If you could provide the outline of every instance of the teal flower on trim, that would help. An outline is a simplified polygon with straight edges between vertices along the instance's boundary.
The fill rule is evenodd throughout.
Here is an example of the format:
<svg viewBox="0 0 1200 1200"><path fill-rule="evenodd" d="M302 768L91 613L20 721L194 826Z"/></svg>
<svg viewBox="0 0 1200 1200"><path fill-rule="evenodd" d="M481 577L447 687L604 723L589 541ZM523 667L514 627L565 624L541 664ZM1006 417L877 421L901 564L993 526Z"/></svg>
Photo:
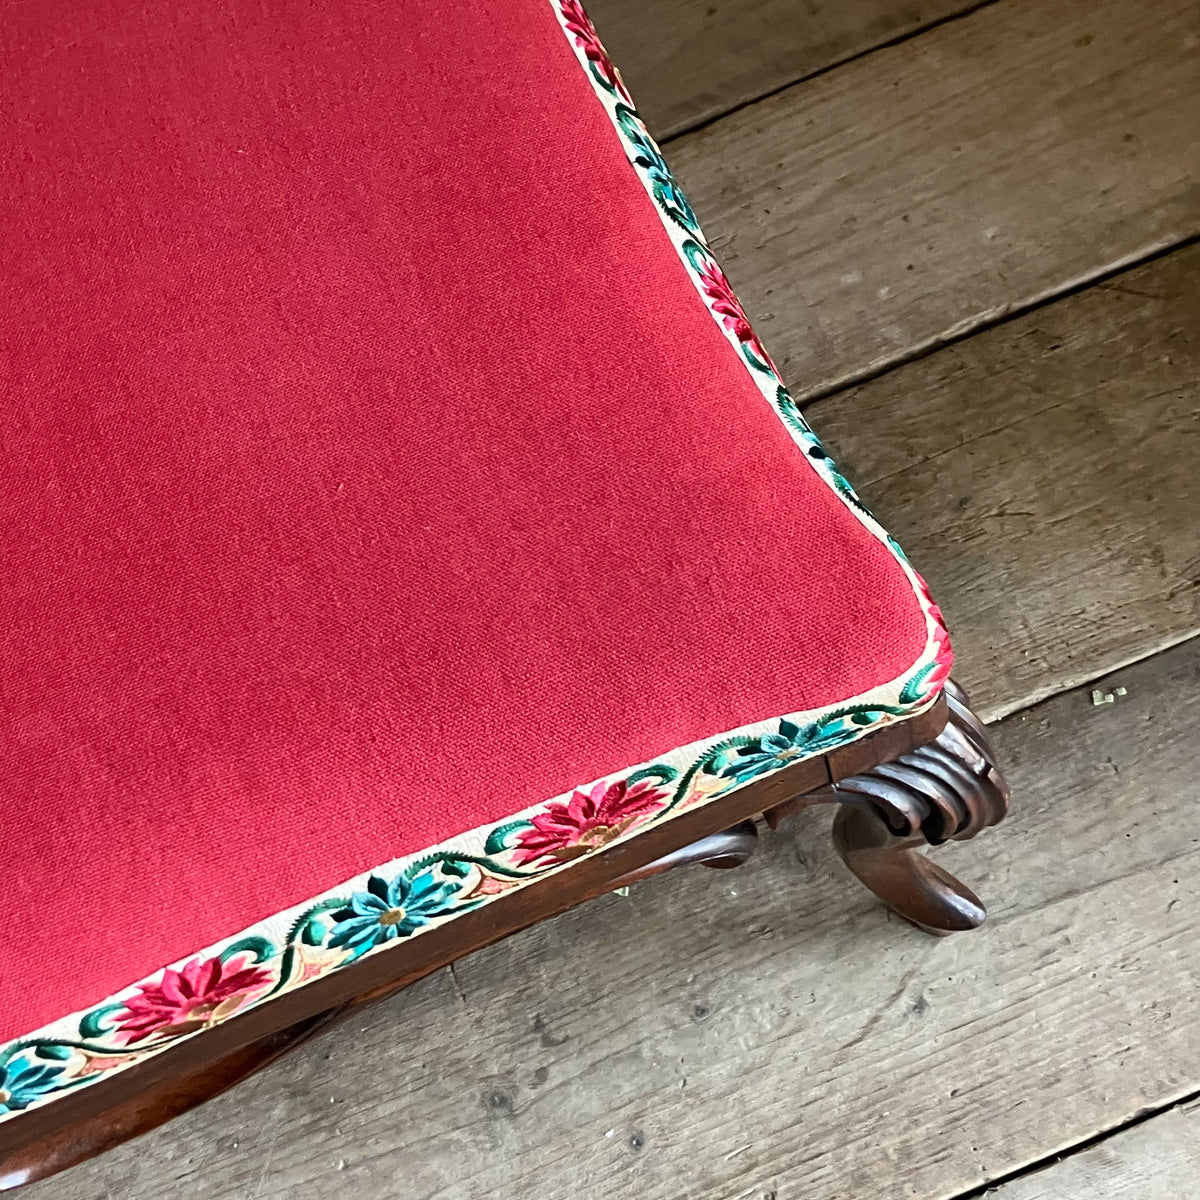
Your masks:
<svg viewBox="0 0 1200 1200"><path fill-rule="evenodd" d="M839 720L822 725L798 726L789 720L780 720L778 732L764 735L746 745L724 755L716 773L721 777L743 783L764 774L778 770L799 759L822 753L846 740L849 735Z"/></svg>
<svg viewBox="0 0 1200 1200"><path fill-rule="evenodd" d="M0 1071L0 1114L12 1111L21 1110L59 1088L62 1082L59 1078L64 1072L64 1067L36 1063L23 1054L9 1061Z"/></svg>
<svg viewBox="0 0 1200 1200"><path fill-rule="evenodd" d="M389 883L377 876L370 876L366 891L352 894L349 906L332 913L333 925L330 948L349 948L356 958L372 948L393 939L407 937L434 918L448 912L452 898L461 886L458 882L441 879L431 870L424 870L410 880L401 874Z"/></svg>

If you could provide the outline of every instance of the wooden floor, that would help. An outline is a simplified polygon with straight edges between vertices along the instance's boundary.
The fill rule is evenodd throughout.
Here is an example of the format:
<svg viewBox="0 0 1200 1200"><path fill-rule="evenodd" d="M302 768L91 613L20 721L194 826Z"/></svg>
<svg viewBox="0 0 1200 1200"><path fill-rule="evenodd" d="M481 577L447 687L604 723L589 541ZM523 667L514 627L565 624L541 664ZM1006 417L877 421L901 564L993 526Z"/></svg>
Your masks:
<svg viewBox="0 0 1200 1200"><path fill-rule="evenodd" d="M31 1200L417 1198L577 1200L920 1200L989 1195L1005 1200L1197 1200L1200 1188L1200 450L1200 5L1185 0L592 0L593 14L759 326L818 430L930 580L955 632L962 680L991 719L1016 798L1011 821L973 843L940 851L990 904L991 922L977 933L935 941L890 918L833 858L824 816L809 814L738 872L674 872L546 923L432 977L183 1120L29 1193Z"/></svg>

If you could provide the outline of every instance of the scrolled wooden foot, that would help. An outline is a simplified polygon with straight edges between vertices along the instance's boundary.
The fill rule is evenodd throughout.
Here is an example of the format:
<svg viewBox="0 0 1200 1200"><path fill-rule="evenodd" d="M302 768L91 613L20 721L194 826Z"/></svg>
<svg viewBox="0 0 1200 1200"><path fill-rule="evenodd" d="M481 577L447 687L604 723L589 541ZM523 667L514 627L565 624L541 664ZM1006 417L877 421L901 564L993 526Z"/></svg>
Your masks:
<svg viewBox="0 0 1200 1200"><path fill-rule="evenodd" d="M972 891L919 852L922 845L969 838L1004 818L1010 797L982 724L970 709L965 693L951 681L945 688L950 718L938 738L899 758L832 785L828 798L842 804L834 825L834 844L854 875L899 914L928 931L941 934L978 927L985 920L985 908Z"/></svg>

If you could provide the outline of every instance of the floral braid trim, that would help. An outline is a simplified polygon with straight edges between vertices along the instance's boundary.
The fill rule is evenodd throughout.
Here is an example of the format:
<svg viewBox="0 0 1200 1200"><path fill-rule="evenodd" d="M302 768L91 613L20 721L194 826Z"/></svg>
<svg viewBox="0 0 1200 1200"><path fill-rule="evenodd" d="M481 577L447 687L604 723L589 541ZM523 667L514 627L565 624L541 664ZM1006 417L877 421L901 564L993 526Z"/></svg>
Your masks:
<svg viewBox="0 0 1200 1200"><path fill-rule="evenodd" d="M753 380L815 470L878 541L885 544L906 573L923 607L928 637L924 653L906 677L902 690L906 702L941 684L950 669L949 641L940 611L930 598L925 583L911 566L900 547L866 507L825 450L789 394L778 371L749 322L736 294L708 245L695 214L638 112L579 0L548 0L614 127L632 167L645 188L691 280L723 334L736 349Z"/></svg>
<svg viewBox="0 0 1200 1200"><path fill-rule="evenodd" d="M170 966L91 1009L73 1015L0 1048L0 1121L108 1076L271 999L405 941L589 855L773 773L798 760L828 752L883 724L909 715L936 699L945 671L930 670L880 688L839 709L808 712L745 727L730 734L682 748L658 760L584 786L492 826L477 829L417 855L397 859Z"/></svg>
<svg viewBox="0 0 1200 1200"><path fill-rule="evenodd" d="M939 611L893 539L878 524L830 459L788 393L703 238L698 223L577 0L549 0L708 310L814 469L903 566L925 613L929 635L924 653L907 673L838 708L810 711L759 723L689 746L530 808L492 827L478 828L419 854L396 859L184 959L102 1002L0 1047L0 1122L108 1076L280 995L393 947L602 849L808 757L825 754L884 724L913 715L935 700L950 670L951 652Z"/></svg>

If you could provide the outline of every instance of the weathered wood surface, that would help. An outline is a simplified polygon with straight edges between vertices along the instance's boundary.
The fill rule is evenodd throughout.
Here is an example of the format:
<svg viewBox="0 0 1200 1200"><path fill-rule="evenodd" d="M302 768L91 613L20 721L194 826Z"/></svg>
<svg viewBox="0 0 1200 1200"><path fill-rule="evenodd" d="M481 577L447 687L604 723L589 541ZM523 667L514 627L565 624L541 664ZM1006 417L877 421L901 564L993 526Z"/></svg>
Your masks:
<svg viewBox="0 0 1200 1200"><path fill-rule="evenodd" d="M812 406L809 416L834 455L930 582L954 632L959 677L986 718L1006 713L1184 639L1200 629L1200 262L1200 246L1192 246L1004 324Z"/></svg>
<svg viewBox="0 0 1200 1200"><path fill-rule="evenodd" d="M652 1200L804 1197L809 1200L951 1196L1189 1093L1200 1076L1200 835L1196 822L1195 748L1200 724L1200 638L1104 681L1127 691L1116 703L1094 708L1086 692L1065 693L995 730L1020 807L1003 830L940 852L991 903L992 921L977 933L933 940L892 919L837 866L826 836L827 818L805 813L791 838L776 833L740 872L676 872L574 911L460 962L178 1122L29 1192L30 1200L205 1194L210 1200L423 1197L537 1196L549 1200L608 1195Z"/></svg>
<svg viewBox="0 0 1200 1200"><path fill-rule="evenodd" d="M791 0L650 0L642 4L625 0L588 0L586 8L656 136L662 140L866 51L975 6L980 0Z"/></svg>
<svg viewBox="0 0 1200 1200"><path fill-rule="evenodd" d="M1194 1103L1177 1107L1027 1177L1017 1179L988 1193L988 1200L1194 1200L1200 1193L1200 1105Z"/></svg>
<svg viewBox="0 0 1200 1200"><path fill-rule="evenodd" d="M671 143L670 158L752 317L799 398L818 394L1200 232L1200 7L1191 0L1159 0L1151 14L1140 0L1005 0L795 86Z"/></svg>

